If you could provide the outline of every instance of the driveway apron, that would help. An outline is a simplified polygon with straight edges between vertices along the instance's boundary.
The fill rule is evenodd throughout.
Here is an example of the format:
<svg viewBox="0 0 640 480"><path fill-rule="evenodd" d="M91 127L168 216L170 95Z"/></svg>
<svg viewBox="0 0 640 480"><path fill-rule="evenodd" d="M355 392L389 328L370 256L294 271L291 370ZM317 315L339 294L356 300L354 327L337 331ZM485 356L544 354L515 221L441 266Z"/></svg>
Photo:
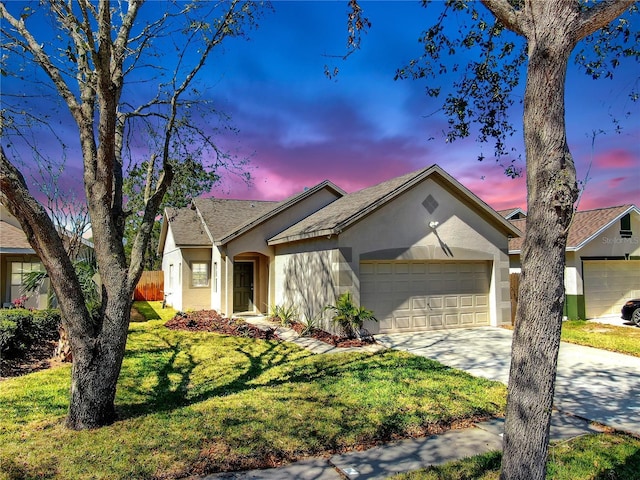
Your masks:
<svg viewBox="0 0 640 480"><path fill-rule="evenodd" d="M554 406L564 412L604 424L624 431L640 434L640 358L562 342L559 353ZM512 334L510 330L491 327L476 328L393 334L376 335L377 341L388 347L431 358L441 363L467 372L475 376L487 378L508 384Z"/></svg>

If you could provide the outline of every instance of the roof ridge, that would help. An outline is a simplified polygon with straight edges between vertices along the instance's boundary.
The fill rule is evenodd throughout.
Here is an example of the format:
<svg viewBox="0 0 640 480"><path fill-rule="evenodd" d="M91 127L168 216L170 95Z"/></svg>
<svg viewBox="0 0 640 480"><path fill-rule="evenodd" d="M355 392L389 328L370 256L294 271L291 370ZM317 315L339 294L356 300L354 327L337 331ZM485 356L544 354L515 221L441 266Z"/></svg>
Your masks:
<svg viewBox="0 0 640 480"><path fill-rule="evenodd" d="M601 207L593 209L585 210L576 210L575 214L593 212L606 210L610 210L622 208L626 208L634 206L633 204L624 204L615 206L607 207Z"/></svg>

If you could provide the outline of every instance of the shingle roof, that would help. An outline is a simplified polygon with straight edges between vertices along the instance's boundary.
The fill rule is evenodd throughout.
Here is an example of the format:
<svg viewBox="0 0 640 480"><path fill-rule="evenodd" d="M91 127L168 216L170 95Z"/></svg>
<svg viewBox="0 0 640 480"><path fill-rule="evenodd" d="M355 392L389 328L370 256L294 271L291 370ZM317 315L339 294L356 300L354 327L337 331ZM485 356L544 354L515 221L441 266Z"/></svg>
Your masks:
<svg viewBox="0 0 640 480"><path fill-rule="evenodd" d="M258 218L272 210L278 205L278 202L268 201L232 200L227 199L205 198L199 198L194 200L194 204L206 225L213 241L217 241L229 235L239 228L251 221Z"/></svg>
<svg viewBox="0 0 640 480"><path fill-rule="evenodd" d="M625 214L632 210L639 211L634 205L623 205L619 206L576 212L570 227L567 242L567 250L576 250L582 247L586 243ZM517 219L510 222L524 233L518 238L513 238L509 240L509 251L514 253L521 250L524 240L526 228L526 219Z"/></svg>
<svg viewBox="0 0 640 480"><path fill-rule="evenodd" d="M212 242L207 233L201 220L196 211L189 208L176 209L174 208L167 208L165 212L165 218L170 222L175 243L179 246L189 246L212 245Z"/></svg>
<svg viewBox="0 0 640 480"><path fill-rule="evenodd" d="M515 208L511 208L503 210L498 210L497 213L502 216L502 217L510 220L513 215L517 214L521 214L526 216L526 212L524 212L521 208L517 207L513 207Z"/></svg>
<svg viewBox="0 0 640 480"><path fill-rule="evenodd" d="M30 250L32 253L33 250L27 239L27 238L23 230L5 221L0 221L0 251Z"/></svg>
<svg viewBox="0 0 640 480"><path fill-rule="evenodd" d="M275 244L315 237L340 233L345 228L352 224L414 185L432 174L436 174L450 184L455 186L475 202L490 215L494 215L494 219L503 225L510 234L515 235L519 233L510 227L509 223L498 215L488 206L436 165L432 166L401 176L379 184L347 195L326 206L322 209L270 239L268 244Z"/></svg>

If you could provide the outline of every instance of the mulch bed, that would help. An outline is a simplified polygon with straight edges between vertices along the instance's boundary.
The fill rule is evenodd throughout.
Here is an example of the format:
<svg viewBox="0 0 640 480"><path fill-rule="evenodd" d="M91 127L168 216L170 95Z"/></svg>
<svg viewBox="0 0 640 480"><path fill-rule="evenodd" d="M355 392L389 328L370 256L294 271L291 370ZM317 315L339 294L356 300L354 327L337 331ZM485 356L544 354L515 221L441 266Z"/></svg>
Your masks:
<svg viewBox="0 0 640 480"><path fill-rule="evenodd" d="M275 327L270 329L263 329L250 324L241 319L231 319L223 317L214 310L206 310L188 313L180 313L164 325L173 330L204 331L269 340L278 338L275 332ZM322 330L313 328L305 335L337 347L360 347L376 343L374 339L349 339L331 334ZM295 322L289 326L300 335L305 329L305 325Z"/></svg>
<svg viewBox="0 0 640 480"><path fill-rule="evenodd" d="M375 340L371 337L368 339L350 339L334 335L320 329L312 328L310 332L307 333L308 336L334 346L342 348L353 347L360 347L368 345L375 344ZM289 326L299 334L302 334L306 327L303 324L295 322Z"/></svg>
<svg viewBox="0 0 640 480"><path fill-rule="evenodd" d="M214 310L204 310L200 311L187 313L180 313L165 324L166 327L175 330L201 331L214 332L227 335L240 336L268 340L276 338L275 329L262 329L248 323L241 319L231 319L223 317Z"/></svg>

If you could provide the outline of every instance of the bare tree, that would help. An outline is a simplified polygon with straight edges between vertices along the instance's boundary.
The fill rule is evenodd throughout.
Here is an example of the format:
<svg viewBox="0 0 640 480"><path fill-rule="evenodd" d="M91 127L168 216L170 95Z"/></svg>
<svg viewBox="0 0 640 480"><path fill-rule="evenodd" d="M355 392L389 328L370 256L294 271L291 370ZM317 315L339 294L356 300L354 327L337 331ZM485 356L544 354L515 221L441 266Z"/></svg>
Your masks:
<svg viewBox="0 0 640 480"><path fill-rule="evenodd" d="M92 228L96 259L101 279L101 309L97 320L89 314L72 264L49 216L29 190L23 175L8 155L16 146L4 141L0 149L0 198L19 220L31 244L45 266L58 299L73 355L70 403L66 425L73 429L96 428L114 421L116 385L124 355L133 292L142 272L144 254L160 204L172 180L173 171L168 158L180 158L180 133L193 127L184 111L193 106L189 98L194 80L201 71L212 51L227 38L241 36L255 24L260 5L252 2L154 2L144 11L145 0L131 0L127 2L47 0L37 10L0 3L3 48L15 63L3 59L3 74L11 74L7 65L22 62L35 66L67 109L76 128L83 164L83 182ZM123 165L126 154L144 149L146 160L155 159L159 174L147 192L138 229L128 263L122 241L127 215L123 193ZM30 22L40 14L44 5L54 34L40 39L47 31ZM132 135L128 133L140 125L130 123L133 118L152 119L154 127L145 138L143 127ZM198 151L201 158L218 153L212 138L203 136L200 141L209 147ZM3 111L3 132L16 121ZM159 51L174 66L163 71ZM144 92L125 89L129 84L138 85L145 82Z"/></svg>

